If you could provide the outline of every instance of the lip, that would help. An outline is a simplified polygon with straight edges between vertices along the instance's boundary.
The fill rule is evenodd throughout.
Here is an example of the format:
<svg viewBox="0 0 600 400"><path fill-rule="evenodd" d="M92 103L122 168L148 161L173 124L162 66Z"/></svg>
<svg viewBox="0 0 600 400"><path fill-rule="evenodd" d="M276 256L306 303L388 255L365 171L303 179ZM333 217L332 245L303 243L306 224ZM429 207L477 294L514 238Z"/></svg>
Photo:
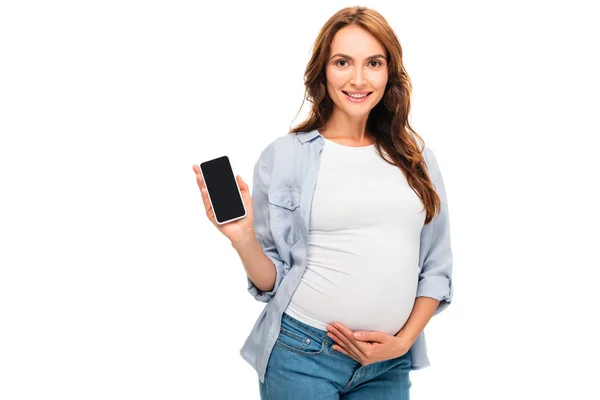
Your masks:
<svg viewBox="0 0 600 400"><path fill-rule="evenodd" d="M365 101L369 96L372 92L366 91L351 91L353 92L347 91L342 91L347 99L351 102L356 103L361 103ZM353 94L367 94L366 96L360 99L352 98L352 97L348 95L348 93Z"/></svg>

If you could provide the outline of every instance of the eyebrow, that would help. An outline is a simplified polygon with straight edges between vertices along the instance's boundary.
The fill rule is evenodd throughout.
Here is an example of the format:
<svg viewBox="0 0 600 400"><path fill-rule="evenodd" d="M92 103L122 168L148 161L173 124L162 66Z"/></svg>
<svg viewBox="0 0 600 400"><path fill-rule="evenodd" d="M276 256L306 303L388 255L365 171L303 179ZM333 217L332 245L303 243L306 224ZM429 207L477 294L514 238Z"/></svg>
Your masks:
<svg viewBox="0 0 600 400"><path fill-rule="evenodd" d="M337 56L341 56L350 60L354 61L354 60L351 56L341 53L337 53L330 58L330 60ZM376 54L367 58L367 60L369 60L377 58L381 58L385 60L385 56L384 56L380 54Z"/></svg>

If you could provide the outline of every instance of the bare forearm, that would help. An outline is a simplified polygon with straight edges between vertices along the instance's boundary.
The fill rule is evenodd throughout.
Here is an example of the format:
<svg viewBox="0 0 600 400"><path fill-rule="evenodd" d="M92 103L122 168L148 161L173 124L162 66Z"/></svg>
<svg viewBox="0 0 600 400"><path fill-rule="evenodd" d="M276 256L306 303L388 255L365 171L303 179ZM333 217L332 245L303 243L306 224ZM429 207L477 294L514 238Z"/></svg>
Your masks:
<svg viewBox="0 0 600 400"><path fill-rule="evenodd" d="M439 302L438 300L428 297L417 297L413 306L412 311L407 321L400 331L394 336L401 338L403 338L411 344L414 342L430 320L438 306Z"/></svg>
<svg viewBox="0 0 600 400"><path fill-rule="evenodd" d="M262 249L255 236L251 236L244 240L231 243L232 247L236 250L241 260L248 277L259 290L266 292L273 290L276 278L276 272L274 264Z"/></svg>

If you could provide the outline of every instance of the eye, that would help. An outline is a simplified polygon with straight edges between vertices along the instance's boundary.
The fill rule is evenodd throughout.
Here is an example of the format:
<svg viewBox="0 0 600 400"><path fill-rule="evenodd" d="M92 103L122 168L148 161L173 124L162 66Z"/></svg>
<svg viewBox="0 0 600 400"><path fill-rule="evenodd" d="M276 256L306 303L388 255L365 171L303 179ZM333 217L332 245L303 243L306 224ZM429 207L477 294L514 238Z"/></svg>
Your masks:
<svg viewBox="0 0 600 400"><path fill-rule="evenodd" d="M376 63L376 65L372 65L372 66L377 67L383 64L380 61L372 60L371 59L370 63Z"/></svg>
<svg viewBox="0 0 600 400"><path fill-rule="evenodd" d="M340 61L341 62L347 63L347 60L341 59L339 61L338 59L335 63L336 67L337 66L343 67L345 65L339 65Z"/></svg>

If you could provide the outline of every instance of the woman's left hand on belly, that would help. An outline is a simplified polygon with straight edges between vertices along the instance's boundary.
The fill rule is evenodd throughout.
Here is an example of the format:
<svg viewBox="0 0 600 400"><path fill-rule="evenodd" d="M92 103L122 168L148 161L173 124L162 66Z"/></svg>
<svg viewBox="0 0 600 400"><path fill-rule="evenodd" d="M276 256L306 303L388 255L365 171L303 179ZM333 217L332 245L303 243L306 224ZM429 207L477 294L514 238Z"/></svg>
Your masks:
<svg viewBox="0 0 600 400"><path fill-rule="evenodd" d="M358 331L354 332L344 325L338 322L326 326L328 336L336 342L333 349L346 355L354 359L363 365L367 365L377 362L399 357L407 353L412 345L401 338L379 331Z"/></svg>

